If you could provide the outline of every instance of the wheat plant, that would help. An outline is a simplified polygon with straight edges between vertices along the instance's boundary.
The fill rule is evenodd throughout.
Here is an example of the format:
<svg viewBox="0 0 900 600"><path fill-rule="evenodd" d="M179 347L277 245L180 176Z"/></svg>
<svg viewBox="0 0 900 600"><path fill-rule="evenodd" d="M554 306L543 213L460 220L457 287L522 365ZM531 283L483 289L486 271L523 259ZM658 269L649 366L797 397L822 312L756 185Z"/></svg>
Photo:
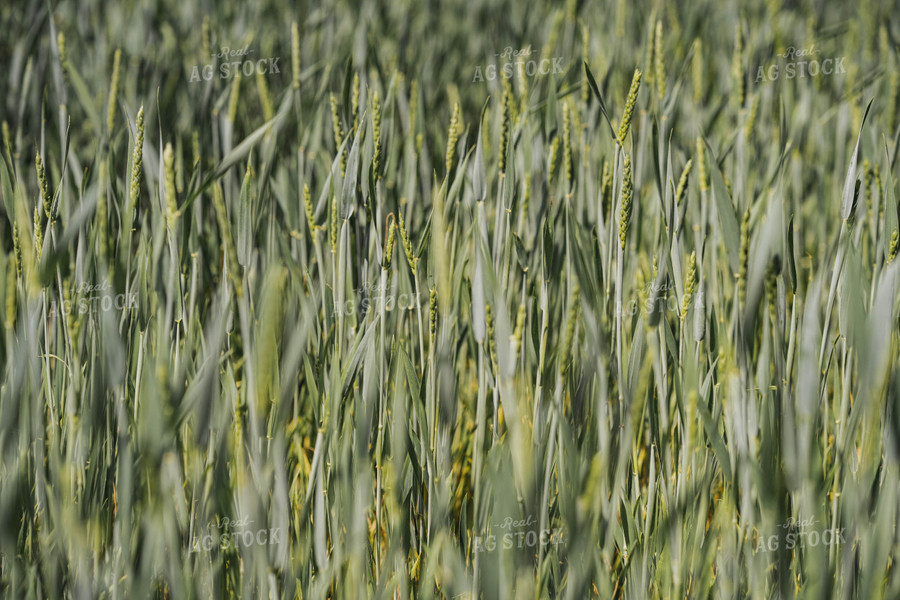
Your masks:
<svg viewBox="0 0 900 600"><path fill-rule="evenodd" d="M900 498L900 310L897 181L900 20L886 1L765 3L567 3L499 1L290 3L58 0L0 4L0 300L0 596L7 598L897 598Z"/></svg>

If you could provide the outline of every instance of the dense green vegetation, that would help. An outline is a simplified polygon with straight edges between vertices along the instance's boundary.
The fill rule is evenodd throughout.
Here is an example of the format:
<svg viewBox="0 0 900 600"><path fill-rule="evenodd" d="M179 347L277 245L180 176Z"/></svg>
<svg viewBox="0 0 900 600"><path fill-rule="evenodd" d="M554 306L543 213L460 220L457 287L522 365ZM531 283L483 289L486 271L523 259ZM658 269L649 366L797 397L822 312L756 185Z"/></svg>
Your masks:
<svg viewBox="0 0 900 600"><path fill-rule="evenodd" d="M295 3L60 0L0 4L0 306L0 596L11 598L568 598L900 598L897 523L900 498L900 364L897 157L900 135L900 23L890 2L768 2L739 7L715 2L520 3L509 0Z"/></svg>

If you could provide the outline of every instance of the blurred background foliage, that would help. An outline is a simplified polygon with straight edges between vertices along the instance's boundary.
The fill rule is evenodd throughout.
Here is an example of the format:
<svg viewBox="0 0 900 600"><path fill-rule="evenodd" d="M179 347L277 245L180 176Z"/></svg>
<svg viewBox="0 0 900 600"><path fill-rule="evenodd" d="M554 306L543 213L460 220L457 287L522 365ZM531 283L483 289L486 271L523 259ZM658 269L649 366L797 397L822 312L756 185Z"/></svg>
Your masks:
<svg viewBox="0 0 900 600"><path fill-rule="evenodd" d="M445 1L407 2L11 1L0 4L0 297L3 301L0 396L0 594L9 598L678 597L900 597L896 569L900 433L896 171L900 24L887 1L722 3ZM250 60L276 59L279 71L196 82L190 76L224 48L248 48ZM842 61L845 72L760 81L758 69L785 63L790 48ZM557 59L564 72L477 80L508 49L534 51L525 60ZM252 542L224 543L218 534L254 533ZM502 535L516 532L525 545L505 549Z"/></svg>

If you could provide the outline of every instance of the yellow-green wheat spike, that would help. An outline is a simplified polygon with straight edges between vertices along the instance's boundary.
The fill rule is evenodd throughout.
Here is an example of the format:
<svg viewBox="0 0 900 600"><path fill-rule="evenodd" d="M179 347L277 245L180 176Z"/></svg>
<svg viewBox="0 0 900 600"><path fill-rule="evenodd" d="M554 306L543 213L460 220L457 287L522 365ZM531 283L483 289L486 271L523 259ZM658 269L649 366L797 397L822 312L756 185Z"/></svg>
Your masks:
<svg viewBox="0 0 900 600"><path fill-rule="evenodd" d="M213 204L216 214L217 221L222 237L226 259L226 266L236 294L240 298L243 294L243 288L239 274L239 265L237 261L236 249L227 214L224 202L224 198L219 182L213 184Z"/></svg>
<svg viewBox="0 0 900 600"><path fill-rule="evenodd" d="M875 162L873 169L874 189L874 193L878 195L879 200L878 204L879 208L879 213L878 218L880 221L883 216L884 204L882 200L881 193L883 188L880 172L879 162Z"/></svg>
<svg viewBox="0 0 900 600"><path fill-rule="evenodd" d="M685 165L678 184L676 194L676 206L680 206L685 196L691 170L693 163L693 159L689 159Z"/></svg>
<svg viewBox="0 0 900 600"><path fill-rule="evenodd" d="M655 16L656 12L651 13L650 26L648 29L646 43L646 51L644 57L644 63L642 71L644 75L643 83L651 89L651 94L655 88L655 76L656 72L655 67L655 28L653 24L656 18Z"/></svg>
<svg viewBox="0 0 900 600"><path fill-rule="evenodd" d="M390 225L388 227L387 237L384 250L384 254L382 264L382 268L389 273L391 267L393 250L395 243L395 224L392 216L389 221Z"/></svg>
<svg viewBox="0 0 900 600"><path fill-rule="evenodd" d="M333 132L336 152L340 150L344 136L336 99L333 94L330 94L329 100L331 109L333 128ZM342 155L341 165L342 169L342 175L345 175L346 165L346 151Z"/></svg>
<svg viewBox="0 0 900 600"><path fill-rule="evenodd" d="M696 260L695 253L692 251L688 264L687 275L686 273L684 288L685 290L682 303L680 317L683 322L693 299L695 285L697 277L696 268Z"/></svg>
<svg viewBox="0 0 900 600"><path fill-rule="evenodd" d="M520 354L526 315L526 307L525 303L520 303L518 309L516 321L516 325L514 331L514 339L515 355L517 359Z"/></svg>
<svg viewBox="0 0 900 600"><path fill-rule="evenodd" d="M561 375L565 375L568 369L569 358L571 354L571 350L573 343L575 326L578 314L580 293L579 285L575 283L573 288L567 313L567 321L561 358L559 367Z"/></svg>
<svg viewBox="0 0 900 600"><path fill-rule="evenodd" d="M170 231L174 231L175 220L178 213L177 208L174 165L174 152L171 143L167 143L164 152L164 170L165 182L166 204L166 220L167 226Z"/></svg>
<svg viewBox="0 0 900 600"><path fill-rule="evenodd" d="M517 64L517 78L519 90L519 98L523 107L527 107L528 86L527 85L528 81L526 67L525 63L520 60Z"/></svg>
<svg viewBox="0 0 900 600"><path fill-rule="evenodd" d="M311 234L315 234L315 232L318 228L315 221L313 203L312 203L310 190L308 185L304 184L303 196L307 221L309 229Z"/></svg>
<svg viewBox="0 0 900 600"><path fill-rule="evenodd" d="M456 145L459 139L460 119L460 108L458 102L455 105L448 132L448 139L446 151L446 171L448 175L453 164L456 150Z"/></svg>
<svg viewBox="0 0 900 600"><path fill-rule="evenodd" d="M21 277L22 267L22 252L19 237L17 221L13 221L12 231L14 254L14 260L16 268L16 275Z"/></svg>
<svg viewBox="0 0 900 600"><path fill-rule="evenodd" d="M59 32L57 36L57 43L64 84L68 82L69 73L68 72L68 64L65 37L64 32Z"/></svg>
<svg viewBox="0 0 900 600"><path fill-rule="evenodd" d="M42 249L43 236L41 220L41 213L40 208L37 204L34 209L33 218L33 224L34 230L33 235L34 239L36 256L40 257Z"/></svg>
<svg viewBox="0 0 900 600"><path fill-rule="evenodd" d="M760 98L758 94L754 94L750 107L745 129L745 137L749 139L754 128L758 110Z"/></svg>
<svg viewBox="0 0 900 600"><path fill-rule="evenodd" d="M552 183L554 179L560 141L559 136L555 135L551 143L549 158L548 175L548 184Z"/></svg>
<svg viewBox="0 0 900 600"><path fill-rule="evenodd" d="M747 269L748 267L749 247L750 243L749 227L750 209L748 207L744 214L741 224L740 233L740 243L739 266L738 280L739 298L742 306L745 302Z"/></svg>
<svg viewBox="0 0 900 600"><path fill-rule="evenodd" d="M496 351L494 329L494 324L491 303L486 303L485 308L485 312L489 353L492 365L498 365ZM493 368L491 372L495 372Z"/></svg>
<svg viewBox="0 0 900 600"><path fill-rule="evenodd" d="M506 158L509 135L510 123L510 115L512 99L511 94L507 91L503 92L501 104L501 129L500 142L498 150L499 170L500 173L505 173L506 167Z"/></svg>
<svg viewBox="0 0 900 600"><path fill-rule="evenodd" d="M898 248L898 243L900 243L900 235L896 227L893 231L890 242L888 258L887 260L888 264L892 263L895 258L897 254Z"/></svg>
<svg viewBox="0 0 900 600"><path fill-rule="evenodd" d="M331 248L334 255L337 255L338 229L338 205L337 194L333 194L331 206L330 237Z"/></svg>
<svg viewBox="0 0 900 600"><path fill-rule="evenodd" d="M358 127L359 109L360 81L358 73L354 73L351 95L352 119L352 123L351 135L354 137Z"/></svg>
<svg viewBox="0 0 900 600"><path fill-rule="evenodd" d="M263 111L263 116L265 121L272 119L274 115L274 111L271 98L265 78L265 76L262 71L257 70L256 75L257 90Z"/></svg>
<svg viewBox="0 0 900 600"><path fill-rule="evenodd" d="M702 39L697 38L694 43L695 45L692 57L692 81L694 97L694 101L697 105L702 101L703 97L704 74L703 53Z"/></svg>
<svg viewBox="0 0 900 600"><path fill-rule="evenodd" d="M372 100L373 130L373 139L374 147L372 163L376 178L380 180L380 168L381 142L381 105L379 95L377 91L373 91Z"/></svg>
<svg viewBox="0 0 900 600"><path fill-rule="evenodd" d="M629 91L624 112L617 136L619 144L623 145L628 134L636 102L640 86L642 73L637 68L634 72L632 82Z"/></svg>
<svg viewBox="0 0 900 600"><path fill-rule="evenodd" d="M633 191L632 172L632 166L630 156L626 154L625 157L623 171L623 181L621 195L621 203L619 225L619 232L620 246L624 251L632 212Z"/></svg>
<svg viewBox="0 0 900 600"><path fill-rule="evenodd" d="M230 98L229 100L228 121L233 124L235 122L239 96L240 90L241 76L240 72L237 72L233 80Z"/></svg>
<svg viewBox="0 0 900 600"><path fill-rule="evenodd" d="M113 69L108 102L107 125L107 130L111 137L114 124L120 70L121 56L121 49L117 49L114 54Z"/></svg>
<svg viewBox="0 0 900 600"><path fill-rule="evenodd" d="M51 211L51 197L49 193L49 188L43 161L39 152L36 152L35 165L44 212L46 217L49 218Z"/></svg>
<svg viewBox="0 0 900 600"><path fill-rule="evenodd" d="M141 105L136 118L136 132L135 145L132 158L132 167L129 198L130 198L129 210L133 213L135 209L140 192L140 182L142 175L142 164L144 129L144 109Z"/></svg>
<svg viewBox="0 0 900 600"><path fill-rule="evenodd" d="M510 98L514 98L514 92L511 84L508 79L503 78L501 81L501 86L503 90L503 95L509 94ZM516 107L514 102L510 101L510 117L513 122L516 118Z"/></svg>
<svg viewBox="0 0 900 600"><path fill-rule="evenodd" d="M402 214L400 211L399 216L399 226L402 242L407 259L409 265L412 273L415 274L418 260L414 255L414 253L411 242L405 224ZM403 204L403 200L401 200L401 204Z"/></svg>
<svg viewBox="0 0 900 600"><path fill-rule="evenodd" d="M868 159L864 159L863 169L864 173L864 191L867 203L867 213L869 217L871 217L873 201L873 192L872 188L873 176L873 171L870 163Z"/></svg>

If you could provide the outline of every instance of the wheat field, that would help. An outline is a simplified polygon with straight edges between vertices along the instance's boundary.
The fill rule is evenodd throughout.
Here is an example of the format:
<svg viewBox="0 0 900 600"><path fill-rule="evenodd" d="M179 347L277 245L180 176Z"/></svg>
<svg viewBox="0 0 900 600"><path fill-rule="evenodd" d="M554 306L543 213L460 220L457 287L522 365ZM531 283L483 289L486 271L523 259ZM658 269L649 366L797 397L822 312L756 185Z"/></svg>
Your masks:
<svg viewBox="0 0 900 600"><path fill-rule="evenodd" d="M226 598L655 598L899 598L900 432L900 282L897 156L900 144L900 20L887 0L760 2L517 2L510 0L263 2L11 0L0 5L0 307L0 597L13 599Z"/></svg>

